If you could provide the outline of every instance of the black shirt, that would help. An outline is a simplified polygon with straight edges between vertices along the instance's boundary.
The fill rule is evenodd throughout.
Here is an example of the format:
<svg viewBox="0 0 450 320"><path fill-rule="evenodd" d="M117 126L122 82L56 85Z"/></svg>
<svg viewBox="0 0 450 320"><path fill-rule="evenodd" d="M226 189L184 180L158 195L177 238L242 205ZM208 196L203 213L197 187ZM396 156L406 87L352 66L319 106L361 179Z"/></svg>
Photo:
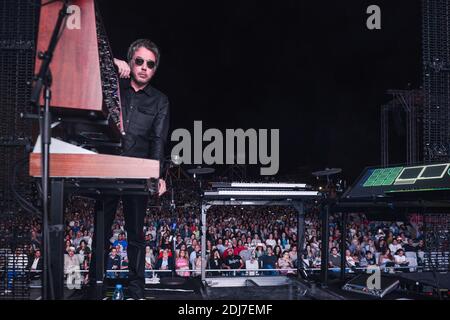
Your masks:
<svg viewBox="0 0 450 320"><path fill-rule="evenodd" d="M211 259L210 260L210 269L221 269L222 264L222 260L218 258L213 258ZM239 267L240 263L238 266Z"/></svg>
<svg viewBox="0 0 450 320"><path fill-rule="evenodd" d="M263 268L271 267L269 268L274 269L276 268L276 263L278 259L277 258L275 255L264 255L259 258L260 262L261 261Z"/></svg>
<svg viewBox="0 0 450 320"><path fill-rule="evenodd" d="M224 264L228 266L232 269L238 269L241 265L241 257L239 256L233 255L231 256L227 256L225 259L225 260Z"/></svg>
<svg viewBox="0 0 450 320"><path fill-rule="evenodd" d="M122 112L122 118L124 126L125 135L122 137L123 149L122 155L126 156L155 159L160 161L161 165L164 158L164 146L167 140L169 125L169 102L167 97L161 92L150 85L148 85L143 89L136 92L132 86L130 79L122 79L120 85L120 89Z"/></svg>

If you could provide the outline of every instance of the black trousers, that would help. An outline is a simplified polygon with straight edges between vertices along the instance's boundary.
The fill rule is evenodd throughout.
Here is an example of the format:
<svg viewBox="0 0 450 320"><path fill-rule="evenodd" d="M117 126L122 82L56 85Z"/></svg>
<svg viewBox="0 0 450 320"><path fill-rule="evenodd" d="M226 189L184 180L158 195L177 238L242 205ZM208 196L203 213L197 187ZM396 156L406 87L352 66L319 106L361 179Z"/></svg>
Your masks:
<svg viewBox="0 0 450 320"><path fill-rule="evenodd" d="M125 229L127 232L127 241L128 243L127 254L129 262L128 267L129 272L128 275L129 282L128 289L132 298L137 299L144 298L145 280L145 238L143 232L144 221L148 200L148 196L132 195L122 196L124 217L125 219ZM111 229L117 209L120 197L116 196L107 196L97 199L97 206L96 210L99 210L103 204L104 216L104 229L105 239L98 239L94 234L93 245L94 249L97 241L104 241L104 258L106 263L110 250L111 244L109 240L112 236ZM97 253L93 252L90 271L90 278L93 279L95 262Z"/></svg>

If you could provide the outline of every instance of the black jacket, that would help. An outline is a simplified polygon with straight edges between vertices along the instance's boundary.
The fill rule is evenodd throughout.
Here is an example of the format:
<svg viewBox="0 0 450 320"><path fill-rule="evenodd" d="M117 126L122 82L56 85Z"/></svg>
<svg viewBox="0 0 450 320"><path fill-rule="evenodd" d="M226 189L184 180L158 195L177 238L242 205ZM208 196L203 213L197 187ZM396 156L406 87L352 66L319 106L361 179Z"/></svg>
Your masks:
<svg viewBox="0 0 450 320"><path fill-rule="evenodd" d="M159 160L162 167L164 159L164 148L167 141L169 126L169 101L166 95L149 85L139 93L144 96L138 100L141 102L134 106L130 105L131 95L136 94L131 86L129 79L122 79L120 85L121 100L123 115L125 134L122 138L122 155L132 157L145 158Z"/></svg>

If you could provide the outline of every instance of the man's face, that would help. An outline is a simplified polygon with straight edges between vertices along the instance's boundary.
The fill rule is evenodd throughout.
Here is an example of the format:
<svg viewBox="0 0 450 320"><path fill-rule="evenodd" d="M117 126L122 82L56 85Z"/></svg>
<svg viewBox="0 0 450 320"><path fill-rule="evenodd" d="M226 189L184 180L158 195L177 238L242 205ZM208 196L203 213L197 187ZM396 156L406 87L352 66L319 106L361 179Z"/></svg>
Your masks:
<svg viewBox="0 0 450 320"><path fill-rule="evenodd" d="M143 47L137 49L130 63L131 75L133 79L137 84L141 85L145 85L149 83L155 72L155 68L151 69L147 66L147 62L151 60L151 61L156 62L155 54L151 51ZM143 63L139 66L136 62L142 61L143 59Z"/></svg>

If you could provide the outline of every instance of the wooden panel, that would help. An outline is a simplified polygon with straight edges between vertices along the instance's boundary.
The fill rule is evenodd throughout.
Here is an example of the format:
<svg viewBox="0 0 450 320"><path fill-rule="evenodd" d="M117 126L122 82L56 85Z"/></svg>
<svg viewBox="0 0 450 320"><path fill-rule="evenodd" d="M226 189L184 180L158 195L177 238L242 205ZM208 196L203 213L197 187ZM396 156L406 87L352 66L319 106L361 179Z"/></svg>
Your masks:
<svg viewBox="0 0 450 320"><path fill-rule="evenodd" d="M79 16L69 16L67 22L63 27L64 31L59 41L50 67L52 72L53 79L52 88L52 107L81 109L85 110L102 111L102 96L99 59L97 39L94 0L74 0L69 3L80 8ZM46 52L62 3L57 1L42 7L40 19L37 50ZM36 59L36 74L41 66L41 60ZM73 28L78 17L80 22L80 28Z"/></svg>
<svg viewBox="0 0 450 320"><path fill-rule="evenodd" d="M159 161L146 159L98 154L51 154L50 163L50 177L57 177L80 178L106 178L113 179L117 178L130 179L138 179L159 178ZM30 176L37 177L41 177L41 154L32 153L30 157Z"/></svg>

